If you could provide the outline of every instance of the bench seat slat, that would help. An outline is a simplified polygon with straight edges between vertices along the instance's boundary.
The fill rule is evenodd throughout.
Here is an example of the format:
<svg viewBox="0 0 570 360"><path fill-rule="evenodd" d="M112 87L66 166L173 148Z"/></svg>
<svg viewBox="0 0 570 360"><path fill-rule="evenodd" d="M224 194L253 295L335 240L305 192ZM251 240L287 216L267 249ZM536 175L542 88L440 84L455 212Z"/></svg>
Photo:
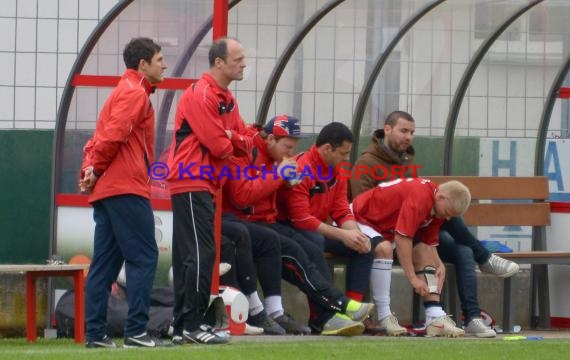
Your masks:
<svg viewBox="0 0 570 360"><path fill-rule="evenodd" d="M497 253L497 255L503 258L511 260L518 263L525 264L570 264L570 252L560 251L519 251L521 252L505 253Z"/></svg>
<svg viewBox="0 0 570 360"><path fill-rule="evenodd" d="M500 256L506 258L553 258L566 256L564 257L570 257L570 252L564 251L518 251L520 252L506 253L499 253Z"/></svg>
<svg viewBox="0 0 570 360"><path fill-rule="evenodd" d="M464 216L465 223L470 226L506 226L510 225L531 226L543 226L550 225L550 207L548 203L486 203L484 204L471 204L468 210Z"/></svg>
<svg viewBox="0 0 570 360"><path fill-rule="evenodd" d="M429 179L439 184L451 180L457 180L469 187L473 200L486 199L531 199L544 200L549 198L548 180L544 176L521 177L495 177L473 176L428 176Z"/></svg>
<svg viewBox="0 0 570 360"><path fill-rule="evenodd" d="M0 264L0 273L8 273L31 272L54 271L67 271L84 270L89 268L89 265L85 264L71 264L51 265L27 264Z"/></svg>

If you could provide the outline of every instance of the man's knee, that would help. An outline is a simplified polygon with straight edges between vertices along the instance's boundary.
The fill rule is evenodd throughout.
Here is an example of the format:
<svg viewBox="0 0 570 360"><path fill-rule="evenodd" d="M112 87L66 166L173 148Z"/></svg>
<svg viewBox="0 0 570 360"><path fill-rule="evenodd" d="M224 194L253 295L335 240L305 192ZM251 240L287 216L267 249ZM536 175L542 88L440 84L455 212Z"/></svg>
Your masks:
<svg viewBox="0 0 570 360"><path fill-rule="evenodd" d="M298 233L302 236L299 238L302 241L306 239L307 240L312 242L317 245L320 249L324 249L325 247L326 240L324 236L324 235L314 231L303 231Z"/></svg>
<svg viewBox="0 0 570 360"><path fill-rule="evenodd" d="M458 264L455 264L455 266L463 266L471 268L474 268L476 263L475 262L474 255L472 250L470 247L463 245L458 245L457 253L458 255Z"/></svg>
<svg viewBox="0 0 570 360"><path fill-rule="evenodd" d="M455 243L453 244L448 244L448 248L444 249L442 248L440 252L438 248L438 253L443 261L453 264L456 268L461 267L468 269L473 268L474 270L476 263L474 258L474 254L471 248L467 246Z"/></svg>
<svg viewBox="0 0 570 360"><path fill-rule="evenodd" d="M376 246L374 250L374 257L378 259L392 259L393 257L393 250L392 243L388 241L384 240L384 241L379 242Z"/></svg>
<svg viewBox="0 0 570 360"><path fill-rule="evenodd" d="M414 243L412 254L412 258L414 265L415 270L423 270L427 266L435 266L436 260L433 254L432 248L433 247L421 242Z"/></svg>

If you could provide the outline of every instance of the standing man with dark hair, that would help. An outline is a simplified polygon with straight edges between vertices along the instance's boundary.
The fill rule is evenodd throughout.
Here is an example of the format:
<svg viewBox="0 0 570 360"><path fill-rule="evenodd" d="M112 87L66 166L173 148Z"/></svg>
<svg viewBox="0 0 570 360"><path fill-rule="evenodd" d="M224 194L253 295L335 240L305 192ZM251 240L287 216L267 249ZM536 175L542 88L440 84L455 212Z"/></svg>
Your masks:
<svg viewBox="0 0 570 360"><path fill-rule="evenodd" d="M236 39L222 38L212 44L209 53L210 70L184 92L179 102L175 118L174 131L168 159L170 173L167 178L171 194L173 214L172 262L175 299L174 311L174 341L178 343L218 344L227 343L228 339L217 335L204 318L209 303L213 268L215 259L215 246L213 226L214 218L214 195L221 186L220 172L229 157L236 153L247 152L252 140L241 135L246 131L232 92L228 88L232 81L242 80L246 64L242 45Z"/></svg>
<svg viewBox="0 0 570 360"><path fill-rule="evenodd" d="M89 200L94 209L95 232L93 257L85 289L86 335L88 348L99 347L113 348L117 346L107 334L107 305L111 287L125 261L129 311L124 333L126 347L156 347L158 342L147 335L146 328L149 317L150 295L158 259L158 251L154 235L154 219L150 201L150 188L147 170L154 157L154 112L149 96L154 90L153 85L162 81L166 63L161 52L161 47L148 38L134 38L126 46L122 55L127 69L101 110L94 135L87 143L84 149L80 186L81 192L90 193Z"/></svg>
<svg viewBox="0 0 570 360"><path fill-rule="evenodd" d="M490 253L468 229L461 217L452 217L444 222L441 228L439 245L437 249L442 260L454 264L457 274L456 279L464 320L466 334L481 337L496 337L495 331L486 326L480 316L480 311L477 296L477 281L474 263L478 263L481 271L494 274L503 278L512 276L518 272L519 267L516 263L499 257ZM350 182L351 194L353 198L361 193L378 185L380 179L392 180L388 174L383 173L384 169L389 169L395 166L405 166L404 178L413 176L412 170L415 163L415 151L412 144L415 128L415 121L411 115L403 111L394 111L387 116L384 127L375 131L371 142L354 165L377 170L374 174L368 173L352 178ZM384 262L391 262L392 254L391 248L387 247L383 257ZM389 276L387 272L377 271L379 278ZM373 267L372 278L376 275ZM384 297L389 297L389 290Z"/></svg>

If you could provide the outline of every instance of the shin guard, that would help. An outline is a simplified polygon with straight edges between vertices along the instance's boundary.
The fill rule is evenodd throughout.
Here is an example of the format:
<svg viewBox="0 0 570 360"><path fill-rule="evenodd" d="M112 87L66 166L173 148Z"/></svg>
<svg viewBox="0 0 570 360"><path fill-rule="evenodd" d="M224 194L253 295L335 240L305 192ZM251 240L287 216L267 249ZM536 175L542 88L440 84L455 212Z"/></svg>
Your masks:
<svg viewBox="0 0 570 360"><path fill-rule="evenodd" d="M441 295L438 291L438 282L436 274L436 268L432 266L425 266L424 269L416 272L417 275L423 274L425 278L427 285L428 285L429 293L432 294Z"/></svg>

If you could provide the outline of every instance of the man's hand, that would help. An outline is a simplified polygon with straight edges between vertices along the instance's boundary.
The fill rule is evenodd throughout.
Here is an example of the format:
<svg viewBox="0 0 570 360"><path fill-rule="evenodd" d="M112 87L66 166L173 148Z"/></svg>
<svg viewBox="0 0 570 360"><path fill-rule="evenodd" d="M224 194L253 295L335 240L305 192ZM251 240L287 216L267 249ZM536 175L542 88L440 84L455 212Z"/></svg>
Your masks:
<svg viewBox="0 0 570 360"><path fill-rule="evenodd" d="M79 186L81 193L90 193L95 185L98 179L98 176L96 176L91 165L90 167L86 167L83 171L83 177L79 182Z"/></svg>
<svg viewBox="0 0 570 360"><path fill-rule="evenodd" d="M415 292L422 297L429 295L429 290L427 284L417 276L413 276L415 277L410 277L409 281Z"/></svg>
<svg viewBox="0 0 570 360"><path fill-rule="evenodd" d="M297 167L297 162L293 159L288 157L284 157L280 164L278 166L277 173L278 171L278 176L283 177L281 176L289 177L293 178L296 173Z"/></svg>
<svg viewBox="0 0 570 360"><path fill-rule="evenodd" d="M342 229L343 235L341 239L344 245L355 251L359 253L366 253L370 252L371 248L371 243L369 237L357 229Z"/></svg>

